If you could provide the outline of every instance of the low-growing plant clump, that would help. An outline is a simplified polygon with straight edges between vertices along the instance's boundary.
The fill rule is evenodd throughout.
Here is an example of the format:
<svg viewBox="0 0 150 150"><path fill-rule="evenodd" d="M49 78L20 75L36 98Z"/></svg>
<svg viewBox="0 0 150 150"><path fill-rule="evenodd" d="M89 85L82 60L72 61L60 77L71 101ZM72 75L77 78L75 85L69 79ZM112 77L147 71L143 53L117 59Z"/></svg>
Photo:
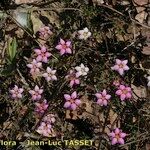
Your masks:
<svg viewBox="0 0 150 150"><path fill-rule="evenodd" d="M147 13L149 4L145 2L144 4L137 1L129 1L87 0L88 1L71 0L53 1L48 0L44 1L37 1L31 2L13 1L10 5L8 10L4 7L6 4L1 3L1 16L2 23L1 30L2 36L0 42L1 56L0 85L0 106L1 110L0 114L1 124L0 138L1 142L0 149L52 149L57 150L61 149L66 150L112 150L127 149L132 150L136 149L145 150L149 150L150 128L150 112L149 114L150 105L149 101L150 73L149 59L150 53L149 45L150 29L147 15L142 22L139 19L139 7L144 8L140 11ZM3 144L8 141L17 141L17 144Z"/></svg>

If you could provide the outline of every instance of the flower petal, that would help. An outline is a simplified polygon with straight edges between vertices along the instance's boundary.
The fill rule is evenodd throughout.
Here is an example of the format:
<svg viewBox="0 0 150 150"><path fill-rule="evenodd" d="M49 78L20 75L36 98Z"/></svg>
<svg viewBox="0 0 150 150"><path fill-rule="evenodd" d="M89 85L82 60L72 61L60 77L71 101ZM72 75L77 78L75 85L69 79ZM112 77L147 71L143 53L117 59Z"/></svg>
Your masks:
<svg viewBox="0 0 150 150"><path fill-rule="evenodd" d="M90 37L91 36L91 32L88 32L87 36Z"/></svg>
<svg viewBox="0 0 150 150"><path fill-rule="evenodd" d="M47 57L43 57L42 61L45 63L49 62L48 61Z"/></svg>
<svg viewBox="0 0 150 150"><path fill-rule="evenodd" d="M74 80L71 80L69 84L71 88L74 84Z"/></svg>
<svg viewBox="0 0 150 150"><path fill-rule="evenodd" d="M119 138L118 141L118 143L123 144L124 144L124 142L123 138Z"/></svg>
<svg viewBox="0 0 150 150"><path fill-rule="evenodd" d="M103 103L102 99L98 99L97 102L97 104L102 105L103 104L102 101Z"/></svg>
<svg viewBox="0 0 150 150"><path fill-rule="evenodd" d="M73 103L73 105L72 103L70 107L73 111L74 110L77 108L77 105Z"/></svg>
<svg viewBox="0 0 150 150"><path fill-rule="evenodd" d="M126 98L131 98L132 96L130 92L126 94Z"/></svg>
<svg viewBox="0 0 150 150"><path fill-rule="evenodd" d="M48 73L43 73L42 76L46 78L47 76L48 78Z"/></svg>
<svg viewBox="0 0 150 150"><path fill-rule="evenodd" d="M82 35L84 32L84 30L80 30L79 29L78 34Z"/></svg>
<svg viewBox="0 0 150 150"><path fill-rule="evenodd" d="M111 95L106 95L105 97L108 101L111 97Z"/></svg>
<svg viewBox="0 0 150 150"><path fill-rule="evenodd" d="M119 68L118 71L120 75L123 75L124 74L124 70L121 68Z"/></svg>
<svg viewBox="0 0 150 150"><path fill-rule="evenodd" d="M70 100L71 98L69 94L64 94L64 98L67 100Z"/></svg>
<svg viewBox="0 0 150 150"><path fill-rule="evenodd" d="M122 91L121 90L117 90L116 93L116 95L121 95L122 93Z"/></svg>
<svg viewBox="0 0 150 150"><path fill-rule="evenodd" d="M129 71L129 67L127 65L122 68L127 71L128 69Z"/></svg>
<svg viewBox="0 0 150 150"><path fill-rule="evenodd" d="M29 68L33 68L33 65L31 64L27 64L28 69Z"/></svg>
<svg viewBox="0 0 150 150"><path fill-rule="evenodd" d="M117 138L113 138L111 143L113 144L111 145L115 145L117 142Z"/></svg>
<svg viewBox="0 0 150 150"><path fill-rule="evenodd" d="M70 47L71 45L71 41L67 41L66 43L67 47Z"/></svg>
<svg viewBox="0 0 150 150"><path fill-rule="evenodd" d="M120 137L122 138L126 137L126 133L120 133Z"/></svg>
<svg viewBox="0 0 150 150"><path fill-rule="evenodd" d="M62 44L61 46L60 44L55 47L55 48L59 50L62 49Z"/></svg>
<svg viewBox="0 0 150 150"><path fill-rule="evenodd" d="M75 67L76 71L81 71L81 67L77 66Z"/></svg>
<svg viewBox="0 0 150 150"><path fill-rule="evenodd" d="M80 105L81 103L82 102L78 99L76 99L75 102L76 105Z"/></svg>
<svg viewBox="0 0 150 150"><path fill-rule="evenodd" d="M77 78L82 75L82 72L80 71L76 73L76 76Z"/></svg>
<svg viewBox="0 0 150 150"><path fill-rule="evenodd" d="M119 68L119 66L118 65L114 65L114 66L110 68L113 70L118 70Z"/></svg>
<svg viewBox="0 0 150 150"><path fill-rule="evenodd" d="M47 50L45 46L42 46L41 49L42 52L46 52Z"/></svg>
<svg viewBox="0 0 150 150"><path fill-rule="evenodd" d="M103 96L105 97L107 93L105 89L104 89L102 93Z"/></svg>
<svg viewBox="0 0 150 150"><path fill-rule="evenodd" d="M108 103L107 100L103 100L103 105L106 106L107 106Z"/></svg>
<svg viewBox="0 0 150 150"><path fill-rule="evenodd" d="M71 94L71 98L74 99L77 97L77 92L75 91Z"/></svg>
<svg viewBox="0 0 150 150"><path fill-rule="evenodd" d="M37 90L38 92L39 88L36 84L35 89L36 92Z"/></svg>
<svg viewBox="0 0 150 150"><path fill-rule="evenodd" d="M39 49L34 49L34 52L38 55L42 54L41 53L41 50Z"/></svg>
<svg viewBox="0 0 150 150"><path fill-rule="evenodd" d="M103 97L102 96L100 93L96 93L95 95L98 99Z"/></svg>
<svg viewBox="0 0 150 150"><path fill-rule="evenodd" d="M84 32L88 32L89 31L87 27L85 27L84 30Z"/></svg>
<svg viewBox="0 0 150 150"><path fill-rule="evenodd" d="M85 67L85 71L88 72L89 72L89 68L87 67Z"/></svg>
<svg viewBox="0 0 150 150"><path fill-rule="evenodd" d="M112 133L107 134L113 138L115 137L115 133L114 132L110 132Z"/></svg>
<svg viewBox="0 0 150 150"><path fill-rule="evenodd" d="M125 86L124 85L120 85L119 88L120 90L124 90L125 88Z"/></svg>
<svg viewBox="0 0 150 150"><path fill-rule="evenodd" d="M123 62L122 61L118 59L116 59L116 64L119 65Z"/></svg>
<svg viewBox="0 0 150 150"><path fill-rule="evenodd" d="M65 50L63 49L61 49L60 52L61 55L64 55L65 54Z"/></svg>
<svg viewBox="0 0 150 150"><path fill-rule="evenodd" d="M128 62L128 60L124 60L123 59L122 64L126 65Z"/></svg>
<svg viewBox="0 0 150 150"><path fill-rule="evenodd" d="M64 106L65 108L69 108L71 105L72 104L68 101L66 102L65 102Z"/></svg>
<svg viewBox="0 0 150 150"><path fill-rule="evenodd" d="M118 128L115 129L115 134L119 134L120 133L120 129Z"/></svg>
<svg viewBox="0 0 150 150"><path fill-rule="evenodd" d="M67 53L71 54L72 52L70 48L66 48L66 53Z"/></svg>
<svg viewBox="0 0 150 150"><path fill-rule="evenodd" d="M125 100L126 96L125 94L121 94L120 98L122 101Z"/></svg>
<svg viewBox="0 0 150 150"><path fill-rule="evenodd" d="M54 74L52 77L51 75L52 80L57 80L57 78Z"/></svg>
<svg viewBox="0 0 150 150"><path fill-rule="evenodd" d="M78 84L80 84L80 80L79 79L75 79L75 83Z"/></svg>
<svg viewBox="0 0 150 150"><path fill-rule="evenodd" d="M65 43L66 42L62 39L60 39L60 42L63 46Z"/></svg>

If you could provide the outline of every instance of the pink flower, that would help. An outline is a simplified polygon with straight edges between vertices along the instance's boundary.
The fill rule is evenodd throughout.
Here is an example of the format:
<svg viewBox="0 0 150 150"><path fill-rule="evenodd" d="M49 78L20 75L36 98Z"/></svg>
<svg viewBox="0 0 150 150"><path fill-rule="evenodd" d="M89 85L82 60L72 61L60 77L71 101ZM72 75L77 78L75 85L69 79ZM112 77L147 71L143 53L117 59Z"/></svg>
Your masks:
<svg viewBox="0 0 150 150"><path fill-rule="evenodd" d="M61 55L64 55L66 53L71 54L72 53L71 46L72 48L71 44L71 41L66 41L66 42L62 39L61 38L59 43L55 48L59 50Z"/></svg>
<svg viewBox="0 0 150 150"><path fill-rule="evenodd" d="M114 84L117 88L119 86L121 81L119 80L114 80L113 82L113 86Z"/></svg>
<svg viewBox="0 0 150 150"><path fill-rule="evenodd" d="M47 72L42 75L44 77L46 77L44 78L48 81L52 81L50 80L54 81L52 80L57 80L57 78L55 74L56 72L56 70L53 70L49 67L48 66L46 70Z"/></svg>
<svg viewBox="0 0 150 150"><path fill-rule="evenodd" d="M111 97L111 95L107 94L106 90L104 89L102 93L96 93L95 95L97 98L97 104L99 104L101 106L107 106L108 102L108 101Z"/></svg>
<svg viewBox="0 0 150 150"><path fill-rule="evenodd" d="M48 123L52 124L56 121L55 116L54 114L50 114L46 115L43 119L43 121Z"/></svg>
<svg viewBox="0 0 150 150"><path fill-rule="evenodd" d="M48 26L44 26L46 27L41 27L39 30L39 32L40 38L44 39L48 39L51 34L52 36L52 32Z"/></svg>
<svg viewBox="0 0 150 150"><path fill-rule="evenodd" d="M110 135L112 145L114 145L118 143L119 144L124 144L124 138L126 137L126 133L123 133L122 130L121 130L118 128L117 127L114 131L113 133L113 130L110 134L109 132L109 137Z"/></svg>
<svg viewBox="0 0 150 150"><path fill-rule="evenodd" d="M116 59L116 64L112 67L110 68L113 70L118 71L120 75L123 75L125 73L123 72L129 70L129 69L128 65L127 67L128 60L124 60L122 61L118 59Z"/></svg>
<svg viewBox="0 0 150 150"><path fill-rule="evenodd" d="M52 125L48 123L42 122L41 123L37 130L36 131L40 134L47 137L51 137L52 131Z"/></svg>
<svg viewBox="0 0 150 150"><path fill-rule="evenodd" d="M18 98L22 98L22 92L24 91L23 88L18 88L18 86L16 84L12 90L10 90L11 95L12 93L12 98L17 99Z"/></svg>
<svg viewBox="0 0 150 150"><path fill-rule="evenodd" d="M117 91L116 92L117 95L119 95L121 100L124 101L126 99L130 99L132 96L131 92L131 88L129 87L123 86L125 85L120 85Z"/></svg>
<svg viewBox="0 0 150 150"><path fill-rule="evenodd" d="M33 76L39 74L40 72L40 68L42 67L42 63L41 62L37 62L34 58L32 62L30 63L32 64L27 64L27 68L28 66L30 68L30 72Z"/></svg>
<svg viewBox="0 0 150 150"><path fill-rule="evenodd" d="M68 108L72 110L75 110L77 107L78 106L82 103L81 102L78 98L77 100L77 94L75 90L71 95L67 94L64 94L64 99L65 97L66 101L64 105L65 108Z"/></svg>
<svg viewBox="0 0 150 150"><path fill-rule="evenodd" d="M40 134L44 136L48 137L57 136L54 134L53 127L54 126L52 126L56 120L55 121L55 116L53 114L49 114L47 115L43 118L41 123L37 130L36 131Z"/></svg>
<svg viewBox="0 0 150 150"><path fill-rule="evenodd" d="M71 86L69 87L72 87L77 84L80 84L80 81L76 76L75 72L72 70L70 70L69 75L68 74L65 78L70 81L69 85Z"/></svg>
<svg viewBox="0 0 150 150"><path fill-rule="evenodd" d="M35 107L35 111L41 114L45 112L45 111L48 107L47 100L45 100L41 103L35 103L36 109Z"/></svg>
<svg viewBox="0 0 150 150"><path fill-rule="evenodd" d="M41 49L35 49L34 51L36 54L37 55L36 59L39 63L40 61L46 63L48 62L48 57L52 56L50 55L52 54L48 52L45 46L42 46Z"/></svg>
<svg viewBox="0 0 150 150"><path fill-rule="evenodd" d="M36 85L34 89L35 90L30 90L29 93L31 94L32 98L32 100L40 100L41 98L41 94L43 93L43 89L41 89Z"/></svg>

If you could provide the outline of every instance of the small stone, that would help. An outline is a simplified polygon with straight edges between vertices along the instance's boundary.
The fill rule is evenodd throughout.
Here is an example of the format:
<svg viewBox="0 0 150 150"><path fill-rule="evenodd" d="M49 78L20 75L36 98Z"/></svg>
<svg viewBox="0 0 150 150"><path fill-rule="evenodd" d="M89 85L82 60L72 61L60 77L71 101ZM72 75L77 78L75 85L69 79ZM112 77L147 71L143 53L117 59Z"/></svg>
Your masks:
<svg viewBox="0 0 150 150"><path fill-rule="evenodd" d="M141 23L143 23L143 22L146 18L148 14L147 12L143 11L142 12L137 14L135 17L135 19Z"/></svg>
<svg viewBox="0 0 150 150"><path fill-rule="evenodd" d="M148 4L148 0L134 0L134 3L141 6L144 5Z"/></svg>
<svg viewBox="0 0 150 150"><path fill-rule="evenodd" d="M137 13L139 13L145 10L145 7L136 7Z"/></svg>

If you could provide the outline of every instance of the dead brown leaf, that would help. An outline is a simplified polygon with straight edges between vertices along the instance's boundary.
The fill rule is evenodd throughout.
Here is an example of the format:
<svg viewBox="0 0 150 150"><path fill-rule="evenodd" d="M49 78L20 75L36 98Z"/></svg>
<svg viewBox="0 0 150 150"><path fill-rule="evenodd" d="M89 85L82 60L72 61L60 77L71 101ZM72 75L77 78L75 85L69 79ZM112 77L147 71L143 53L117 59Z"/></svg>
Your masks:
<svg viewBox="0 0 150 150"><path fill-rule="evenodd" d="M150 150L150 144L146 144L146 150Z"/></svg>
<svg viewBox="0 0 150 150"><path fill-rule="evenodd" d="M50 22L50 23L54 24L58 27L60 27L60 24L59 17L56 12L52 11L41 11L41 15L48 18Z"/></svg>
<svg viewBox="0 0 150 150"><path fill-rule="evenodd" d="M126 0L122 0L124 1L121 1L121 5L129 5L130 3L130 2Z"/></svg>
<svg viewBox="0 0 150 150"><path fill-rule="evenodd" d="M32 3L37 1L39 0L15 0L16 5L17 4L21 4Z"/></svg>
<svg viewBox="0 0 150 150"><path fill-rule="evenodd" d="M134 92L135 92L135 94L133 94L133 96L135 99L138 99L138 97L142 98L143 97L143 98L146 98L147 97L147 92L145 87L142 87L142 86L138 87L133 85L133 84L131 86ZM135 94L137 94L135 95ZM136 96L136 95L138 95ZM137 96L139 96L137 97Z"/></svg>
<svg viewBox="0 0 150 150"><path fill-rule="evenodd" d="M150 55L150 44L149 42L148 46L143 47L142 53L146 55Z"/></svg>
<svg viewBox="0 0 150 150"><path fill-rule="evenodd" d="M44 26L42 22L41 21L38 16L35 15L37 14L31 13L31 19L32 21L34 34L36 34L37 30L38 32L39 30L42 26Z"/></svg>
<svg viewBox="0 0 150 150"><path fill-rule="evenodd" d="M93 4L94 3L98 5L105 3L104 2L104 0L93 0Z"/></svg>

